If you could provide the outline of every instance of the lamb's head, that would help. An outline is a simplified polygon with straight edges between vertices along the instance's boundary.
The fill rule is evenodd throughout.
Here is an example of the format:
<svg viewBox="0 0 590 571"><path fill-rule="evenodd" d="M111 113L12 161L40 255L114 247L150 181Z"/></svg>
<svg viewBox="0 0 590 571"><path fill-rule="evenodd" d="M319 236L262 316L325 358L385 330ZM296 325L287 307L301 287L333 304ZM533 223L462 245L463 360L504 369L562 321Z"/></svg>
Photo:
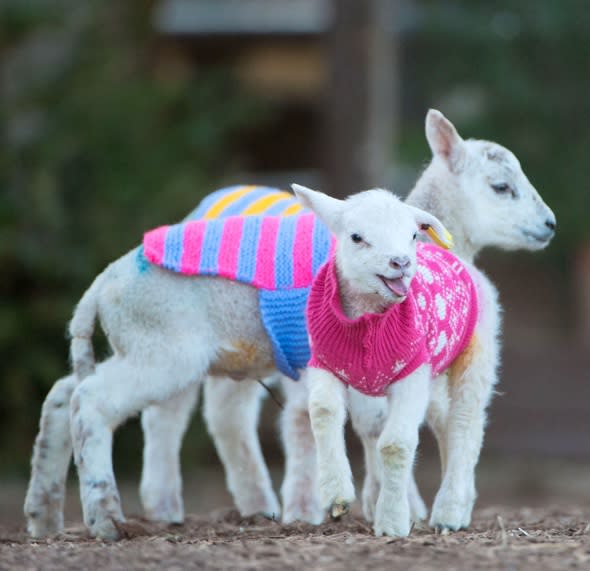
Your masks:
<svg viewBox="0 0 590 571"><path fill-rule="evenodd" d="M450 245L452 240L448 231L437 218L417 208L405 204L389 191L381 189L368 190L351 196L345 200L332 198L322 193L297 185L292 185L297 197L304 206L311 209L328 227L337 238L336 263L339 275L349 290L358 296L379 300L382 306L403 301L407 295L410 283L416 271L416 244L418 233L423 232L437 237L437 241Z"/></svg>
<svg viewBox="0 0 590 571"><path fill-rule="evenodd" d="M445 180L449 188L440 189L456 195L440 197L442 201L447 199L453 208L461 210L460 216L454 216L455 220L460 219L465 237L478 249L487 246L494 246L510 250L518 249L537 250L546 247L554 236L556 225L555 216L525 175L518 160L512 152L497 143L480 140L463 140L451 122L438 111L430 109L426 118L426 135L433 154L433 176Z"/></svg>

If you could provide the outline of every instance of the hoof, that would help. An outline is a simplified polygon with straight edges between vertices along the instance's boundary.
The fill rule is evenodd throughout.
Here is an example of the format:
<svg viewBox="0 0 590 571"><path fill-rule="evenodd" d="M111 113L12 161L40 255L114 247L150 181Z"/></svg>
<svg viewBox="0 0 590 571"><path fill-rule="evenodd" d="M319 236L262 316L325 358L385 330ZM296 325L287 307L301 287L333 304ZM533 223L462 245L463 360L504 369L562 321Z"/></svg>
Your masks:
<svg viewBox="0 0 590 571"><path fill-rule="evenodd" d="M27 530L30 536L35 539L40 539L58 534L63 531L63 520L60 524L52 520L48 521L41 521L33 515L27 515Z"/></svg>
<svg viewBox="0 0 590 571"><path fill-rule="evenodd" d="M388 536L394 538L401 538L408 537L411 532L413 527L404 523L396 525L390 522L388 523L383 523L375 524L374 528L374 532L377 537L384 536Z"/></svg>
<svg viewBox="0 0 590 571"><path fill-rule="evenodd" d="M98 524L96 524L89 526L90 535L105 542L117 541L121 538L121 534L119 530L118 522L115 522L115 520L106 520Z"/></svg>
<svg viewBox="0 0 590 571"><path fill-rule="evenodd" d="M182 525L184 522L184 510L174 510L159 509L151 510L145 509L145 518L150 521L164 523L172 525Z"/></svg>
<svg viewBox="0 0 590 571"><path fill-rule="evenodd" d="M444 535L448 535L453 532L463 531L468 529L468 526L459 525L445 524L437 524L432 526L437 534Z"/></svg>
<svg viewBox="0 0 590 571"><path fill-rule="evenodd" d="M422 531L426 531L430 529L428 524L426 520L425 519L422 519L418 520L412 520L412 525L413 525L412 529L420 530Z"/></svg>
<svg viewBox="0 0 590 571"><path fill-rule="evenodd" d="M350 508L350 504L346 502L337 502L331 505L329 512L330 516L333 520L339 520L340 518L348 513Z"/></svg>

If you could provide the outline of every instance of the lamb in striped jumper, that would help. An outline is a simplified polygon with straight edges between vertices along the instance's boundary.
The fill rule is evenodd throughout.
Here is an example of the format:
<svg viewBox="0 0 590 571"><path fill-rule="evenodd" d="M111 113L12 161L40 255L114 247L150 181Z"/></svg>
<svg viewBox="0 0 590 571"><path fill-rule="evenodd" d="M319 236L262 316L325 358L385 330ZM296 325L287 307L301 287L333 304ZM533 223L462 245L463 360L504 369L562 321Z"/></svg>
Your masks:
<svg viewBox="0 0 590 571"><path fill-rule="evenodd" d="M437 218L402 202L385 190L370 190L341 201L295 184L294 191L303 205L313 210L336 237L335 253L314 278L307 309L312 357L305 375L309 390L309 411L317 452L321 506L333 517L341 517L354 499L354 488L343 436L349 386L371 396L387 395L389 411L377 446L381 469L381 486L375 510L374 529L377 535L408 536L411 525L408 490L418 438L418 430L425 418L433 383L448 375L451 394L446 472L437 499L445 504L446 513L456 514L461 527L468 525L475 497L474 472L483 438L483 412L490 399L497 376L499 309L495 287L474 267L436 246L416 243L417 233L433 227L440 237L447 232Z"/></svg>

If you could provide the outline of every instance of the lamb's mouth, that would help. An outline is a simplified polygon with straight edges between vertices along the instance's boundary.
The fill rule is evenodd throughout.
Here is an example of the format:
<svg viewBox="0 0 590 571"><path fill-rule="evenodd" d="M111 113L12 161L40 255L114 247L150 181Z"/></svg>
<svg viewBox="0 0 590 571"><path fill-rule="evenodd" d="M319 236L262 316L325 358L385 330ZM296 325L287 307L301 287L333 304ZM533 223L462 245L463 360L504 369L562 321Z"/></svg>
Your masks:
<svg viewBox="0 0 590 571"><path fill-rule="evenodd" d="M378 276L384 284L386 288L390 291L395 295L400 298L406 297L408 293L408 286L403 280L403 275L393 278L388 278L382 275L378 275Z"/></svg>
<svg viewBox="0 0 590 571"><path fill-rule="evenodd" d="M555 232L551 230L541 233L532 232L527 230L522 230L523 235L530 241L534 243L538 243L540 245L545 245L549 243L554 236Z"/></svg>

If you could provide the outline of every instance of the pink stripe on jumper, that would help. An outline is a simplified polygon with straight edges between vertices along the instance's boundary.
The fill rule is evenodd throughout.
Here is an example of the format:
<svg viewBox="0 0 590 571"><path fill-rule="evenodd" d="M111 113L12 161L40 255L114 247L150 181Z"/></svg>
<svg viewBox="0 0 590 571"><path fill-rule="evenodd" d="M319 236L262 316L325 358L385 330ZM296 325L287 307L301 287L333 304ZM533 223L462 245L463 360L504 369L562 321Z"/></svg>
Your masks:
<svg viewBox="0 0 590 571"><path fill-rule="evenodd" d="M260 234L264 238L259 241L256 257L256 269L253 283L269 289L276 287L275 268L276 245L281 218L277 216L275 217L265 217L262 222Z"/></svg>
<svg viewBox="0 0 590 571"><path fill-rule="evenodd" d="M183 248L181 264L181 272L185 274L197 274L200 264L203 238L205 229L205 225L201 224L194 224L190 223L185 225L183 240Z"/></svg>
<svg viewBox="0 0 590 571"><path fill-rule="evenodd" d="M298 217L296 228L295 243L297 246L293 253L294 257L293 264L293 287L297 288L304 287L309 287L313 280L312 269L314 219L314 215L302 215Z"/></svg>
<svg viewBox="0 0 590 571"><path fill-rule="evenodd" d="M161 264L164 258L165 244L167 232L169 227L167 226L163 226L146 233L144 241L144 252L153 263Z"/></svg>
<svg viewBox="0 0 590 571"><path fill-rule="evenodd" d="M240 250L239 246L241 242L244 217L234 217L227 219L223 226L222 234L219 251L217 267L220 269L220 275L229 279L235 280L237 276L238 263Z"/></svg>

